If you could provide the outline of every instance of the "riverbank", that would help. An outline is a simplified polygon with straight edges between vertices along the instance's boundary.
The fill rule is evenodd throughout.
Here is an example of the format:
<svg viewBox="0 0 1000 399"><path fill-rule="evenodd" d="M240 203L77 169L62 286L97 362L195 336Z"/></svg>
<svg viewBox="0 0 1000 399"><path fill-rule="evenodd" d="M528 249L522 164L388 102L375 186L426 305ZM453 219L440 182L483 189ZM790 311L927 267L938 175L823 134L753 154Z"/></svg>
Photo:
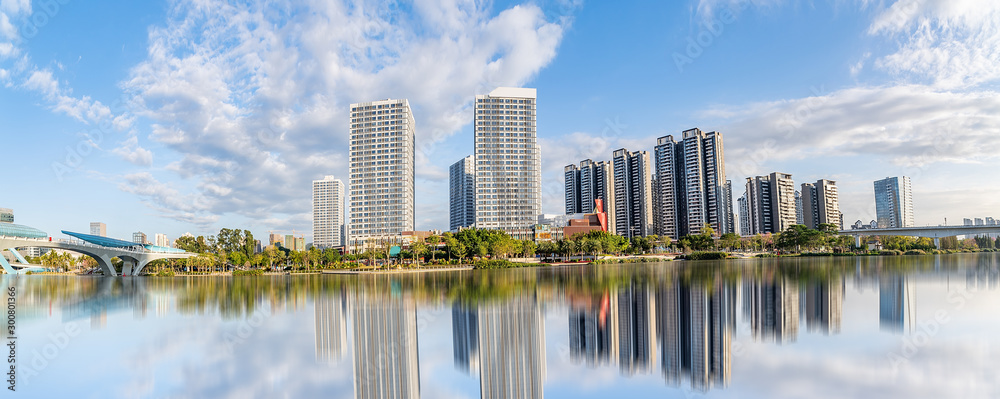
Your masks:
<svg viewBox="0 0 1000 399"><path fill-rule="evenodd" d="M458 265L460 266L448 267L418 268L394 269L343 269L323 270L321 274L342 275L382 274L399 274L422 273L427 273L453 271L458 271L473 270L475 266L467 265Z"/></svg>

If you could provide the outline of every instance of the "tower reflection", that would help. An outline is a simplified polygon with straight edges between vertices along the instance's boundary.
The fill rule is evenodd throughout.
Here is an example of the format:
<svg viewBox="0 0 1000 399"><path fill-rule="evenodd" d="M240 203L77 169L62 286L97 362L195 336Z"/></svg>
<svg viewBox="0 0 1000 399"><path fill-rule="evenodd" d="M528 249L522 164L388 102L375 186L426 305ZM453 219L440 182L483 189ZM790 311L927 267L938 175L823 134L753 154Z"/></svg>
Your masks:
<svg viewBox="0 0 1000 399"><path fill-rule="evenodd" d="M453 316L454 358L456 368L469 373L479 370L481 398L544 398L544 385L546 373L544 330L544 322L540 306L536 297L529 295L516 295L511 298L496 302L481 303L474 306L468 306L457 303L453 305Z"/></svg>
<svg viewBox="0 0 1000 399"><path fill-rule="evenodd" d="M347 346L347 298L344 290L330 295L317 295L314 300L315 322L315 350L317 363L328 364L340 360Z"/></svg>
<svg viewBox="0 0 1000 399"><path fill-rule="evenodd" d="M354 385L356 398L419 398L420 392L416 311L416 302L410 292L402 293L394 288L393 290L359 290L350 301L353 321L354 356Z"/></svg>

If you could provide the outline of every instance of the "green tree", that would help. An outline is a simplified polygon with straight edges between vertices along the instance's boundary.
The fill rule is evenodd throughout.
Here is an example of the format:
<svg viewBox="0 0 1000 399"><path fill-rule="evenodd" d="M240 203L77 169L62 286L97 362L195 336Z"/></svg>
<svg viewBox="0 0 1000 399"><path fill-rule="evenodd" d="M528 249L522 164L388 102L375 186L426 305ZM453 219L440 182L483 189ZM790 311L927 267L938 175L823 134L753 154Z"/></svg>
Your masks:
<svg viewBox="0 0 1000 399"><path fill-rule="evenodd" d="M652 234L645 237L647 243L650 249L651 254L652 253L656 253L657 251L656 252L658 245L659 240L659 236L654 234Z"/></svg>
<svg viewBox="0 0 1000 399"><path fill-rule="evenodd" d="M560 246L561 253L568 258L576 254L579 250L579 246L577 241L572 239L561 240L559 247Z"/></svg>
<svg viewBox="0 0 1000 399"><path fill-rule="evenodd" d="M789 226L786 230L781 233L775 241L776 246L783 249L807 249L816 247L822 240L823 235L819 231L810 229L804 225L796 225Z"/></svg>
<svg viewBox="0 0 1000 399"><path fill-rule="evenodd" d="M464 260L468 253L468 249L463 242L453 238L453 243L449 244L449 252L455 256L457 256L460 260Z"/></svg>
<svg viewBox="0 0 1000 399"><path fill-rule="evenodd" d="M427 246L422 239L417 238L410 245L410 249L413 254L415 264L419 267L420 263L420 259L427 250Z"/></svg>
<svg viewBox="0 0 1000 399"><path fill-rule="evenodd" d="M427 238L426 242L431 250L432 262L437 260L435 255L438 247L438 245L441 241L441 238L435 235L432 235Z"/></svg>
<svg viewBox="0 0 1000 399"><path fill-rule="evenodd" d="M719 241L722 246L728 250L732 250L736 247L739 242L739 237L734 233L726 233L721 236Z"/></svg>
<svg viewBox="0 0 1000 399"><path fill-rule="evenodd" d="M549 241L544 241L537 244L537 253L545 255L554 256L559 250L558 246L556 243Z"/></svg>
<svg viewBox="0 0 1000 399"><path fill-rule="evenodd" d="M602 250L602 246L600 241L596 239L590 238L583 239L581 244L582 250L586 253L591 254L595 261Z"/></svg>
<svg viewBox="0 0 1000 399"><path fill-rule="evenodd" d="M537 246L535 242L531 240L523 240L520 244L520 251L523 256L527 258L533 257L537 250Z"/></svg>

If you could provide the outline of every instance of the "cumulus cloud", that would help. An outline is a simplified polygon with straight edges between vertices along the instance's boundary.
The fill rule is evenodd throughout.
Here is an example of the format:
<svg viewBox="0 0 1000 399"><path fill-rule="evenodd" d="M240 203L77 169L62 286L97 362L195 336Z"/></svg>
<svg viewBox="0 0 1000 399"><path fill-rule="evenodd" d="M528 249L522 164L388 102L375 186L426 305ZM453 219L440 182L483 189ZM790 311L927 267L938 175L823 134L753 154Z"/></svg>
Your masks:
<svg viewBox="0 0 1000 399"><path fill-rule="evenodd" d="M190 223L206 229L219 219L219 215L206 215L201 211L210 207L210 199L200 195L185 195L172 185L160 182L147 172L124 175L123 180L119 185L120 190L137 195L145 203L166 216L184 222Z"/></svg>
<svg viewBox="0 0 1000 399"><path fill-rule="evenodd" d="M904 167L921 168L940 162L963 163L996 159L1000 153L1000 96L989 91L962 93L940 91L924 86L894 86L871 88L852 88L806 98L751 104L739 107L719 107L702 112L702 118L724 120L724 131L738 133L727 136L727 162L741 173L748 175L763 172L768 161L778 160L861 155L875 155Z"/></svg>
<svg viewBox="0 0 1000 399"><path fill-rule="evenodd" d="M168 169L200 182L197 195L210 199L206 213L237 213L264 219L275 213L293 215L309 209L309 181L332 173L347 180L348 104L386 98L408 98L417 119L418 170L428 169L420 178L437 181L446 180L446 173L431 167L436 145L472 121L472 99L498 86L522 86L554 58L565 26L549 20L538 5L519 5L495 13L476 1L449 2L417 1L410 14L379 2L271 2L238 6L219 1L176 1L165 26L150 29L148 59L133 68L124 86L140 106L141 114L154 122L150 138L180 153L183 158Z"/></svg>
<svg viewBox="0 0 1000 399"><path fill-rule="evenodd" d="M139 166L151 166L153 161L153 156L152 152L144 148L139 145L137 136L133 135L120 144L120 146L112 151L114 153L120 156L122 159Z"/></svg>
<svg viewBox="0 0 1000 399"><path fill-rule="evenodd" d="M1000 61L1000 3L990 1L962 0L899 0L880 11L869 27L868 33L872 35L882 35L899 40L899 49L877 59L875 66L898 76L923 80L942 88L964 88L995 81L1000 77L1000 69L996 68Z"/></svg>

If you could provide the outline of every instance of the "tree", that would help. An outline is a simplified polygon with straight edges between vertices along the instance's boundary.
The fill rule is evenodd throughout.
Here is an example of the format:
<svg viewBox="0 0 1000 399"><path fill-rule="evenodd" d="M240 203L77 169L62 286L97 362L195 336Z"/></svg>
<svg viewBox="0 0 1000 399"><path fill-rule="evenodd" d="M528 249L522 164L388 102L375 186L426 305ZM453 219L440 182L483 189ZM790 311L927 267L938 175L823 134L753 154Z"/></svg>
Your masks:
<svg viewBox="0 0 1000 399"><path fill-rule="evenodd" d="M531 240L523 240L520 244L520 250L524 257L529 258L534 256L537 250L537 246L535 242Z"/></svg>
<svg viewBox="0 0 1000 399"><path fill-rule="evenodd" d="M386 261L386 268L388 268L392 261L391 258L391 252L393 247L395 246L394 243L388 240L383 240L378 243L378 251L380 258L384 258Z"/></svg>
<svg viewBox="0 0 1000 399"><path fill-rule="evenodd" d="M340 262L342 257L339 251L331 248L324 249L322 254L322 258L326 265L329 265L335 263Z"/></svg>
<svg viewBox="0 0 1000 399"><path fill-rule="evenodd" d="M823 234L819 231L810 229L804 225L791 225L779 235L775 243L779 248L788 249L813 248L822 242Z"/></svg>
<svg viewBox="0 0 1000 399"><path fill-rule="evenodd" d="M602 246L600 241L592 238L584 238L581 245L583 251L592 255L595 261L597 259L597 255L601 252Z"/></svg>
<svg viewBox="0 0 1000 399"><path fill-rule="evenodd" d="M410 249L413 254L414 261L419 268L420 260L423 254L427 250L427 246L422 239L416 238L412 244L411 242Z"/></svg>
<svg viewBox="0 0 1000 399"><path fill-rule="evenodd" d="M274 245L270 245L264 249L264 255L268 260L269 262L267 267L273 269L275 261L279 259L278 253L280 252Z"/></svg>
<svg viewBox="0 0 1000 399"><path fill-rule="evenodd" d="M648 245L652 253L656 253L656 248L657 250L659 240L659 236L654 234L645 237Z"/></svg>
<svg viewBox="0 0 1000 399"><path fill-rule="evenodd" d="M726 233L721 236L719 241L723 247L730 250L734 249L737 245L739 241L739 237L734 233Z"/></svg>
<svg viewBox="0 0 1000 399"><path fill-rule="evenodd" d="M209 249L204 237L200 236L196 238L191 236L181 236L175 242L175 247L192 253L208 253Z"/></svg>
<svg viewBox="0 0 1000 399"><path fill-rule="evenodd" d="M711 245L711 243L704 240L704 235L698 234L700 235L687 235L683 237L679 240L679 244L687 251L693 250L695 251L708 249Z"/></svg>
<svg viewBox="0 0 1000 399"><path fill-rule="evenodd" d="M465 244L458 240L453 238L453 243L449 244L449 252L454 255L460 258L460 260L464 260L468 253L468 249Z"/></svg>
<svg viewBox="0 0 1000 399"><path fill-rule="evenodd" d="M537 245L537 252L541 254L546 254L550 256L554 256L559 250L558 246L556 243L549 241L543 241Z"/></svg>
<svg viewBox="0 0 1000 399"><path fill-rule="evenodd" d="M438 244L441 242L441 238L435 235L430 235L426 241L430 248L431 249L432 261L437 261L435 256Z"/></svg>
<svg viewBox="0 0 1000 399"><path fill-rule="evenodd" d="M571 257L576 254L579 250L578 244L576 240L568 239L570 240L564 240L560 242L560 249L564 256Z"/></svg>

